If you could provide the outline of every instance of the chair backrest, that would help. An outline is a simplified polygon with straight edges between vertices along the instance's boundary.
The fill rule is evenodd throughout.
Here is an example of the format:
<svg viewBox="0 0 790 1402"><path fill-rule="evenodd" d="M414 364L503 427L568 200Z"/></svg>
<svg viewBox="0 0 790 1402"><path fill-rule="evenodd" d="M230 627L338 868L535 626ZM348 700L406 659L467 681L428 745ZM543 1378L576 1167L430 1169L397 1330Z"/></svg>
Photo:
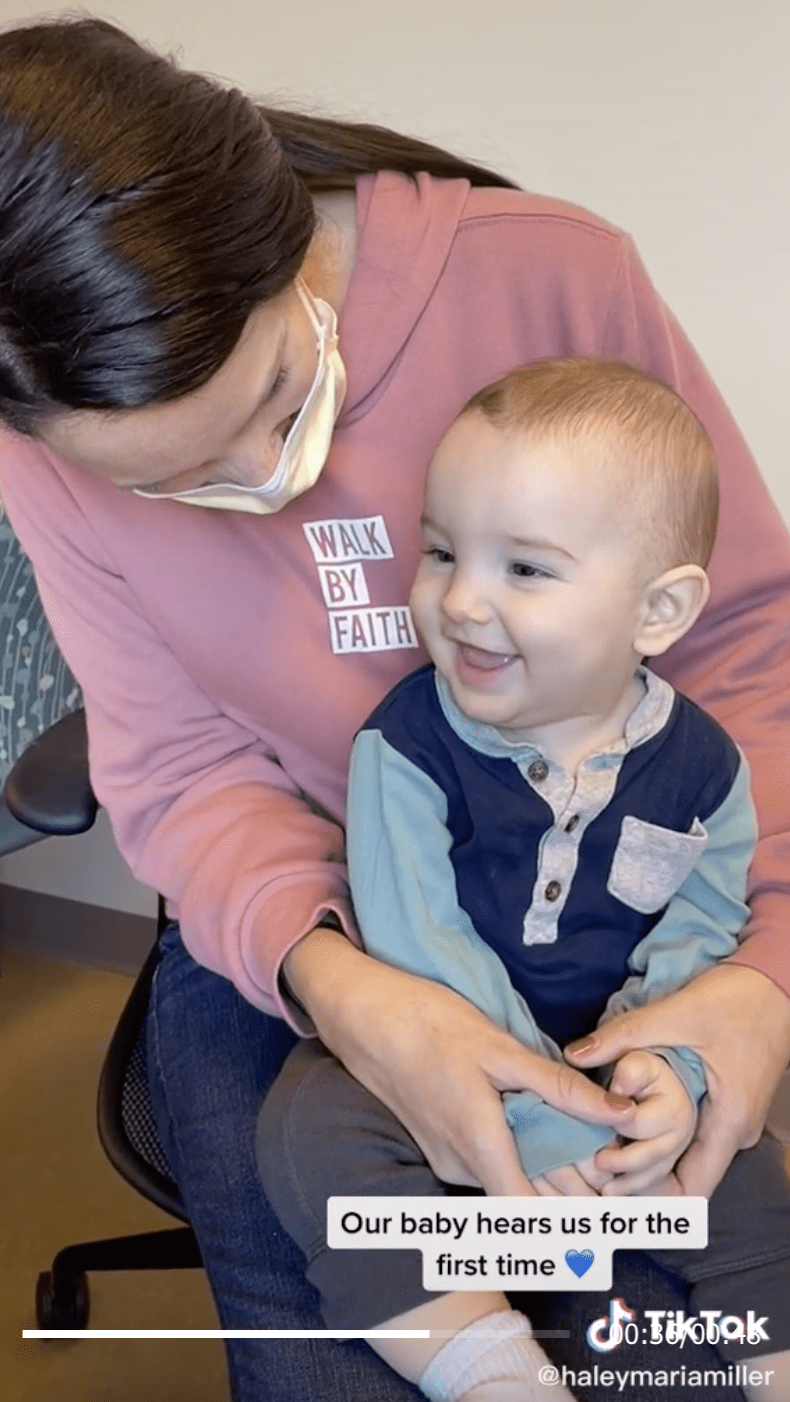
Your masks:
<svg viewBox="0 0 790 1402"><path fill-rule="evenodd" d="M32 569L13 532L0 502L0 783L23 750L61 717L81 707L82 693L57 646L44 614Z"/></svg>
<svg viewBox="0 0 790 1402"><path fill-rule="evenodd" d="M82 708L82 693L57 646L44 614L31 565L13 532L0 502L0 789L13 764L30 744L64 716ZM149 987L158 956L154 948L140 974L110 1046L101 1077L98 1112L100 1136L108 1156L127 1181L164 1210L184 1221L188 1220L154 1124L147 1081L144 1026ZM0 798L0 856L41 838L41 834L16 821ZM159 905L159 933L167 922L161 898Z"/></svg>

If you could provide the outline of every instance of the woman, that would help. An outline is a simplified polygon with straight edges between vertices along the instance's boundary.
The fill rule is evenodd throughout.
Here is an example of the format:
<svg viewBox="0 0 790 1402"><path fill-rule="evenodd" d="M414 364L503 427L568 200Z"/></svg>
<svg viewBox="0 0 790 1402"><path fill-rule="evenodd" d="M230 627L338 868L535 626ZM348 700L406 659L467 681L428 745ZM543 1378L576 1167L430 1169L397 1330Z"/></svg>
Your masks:
<svg viewBox="0 0 790 1402"><path fill-rule="evenodd" d="M531 1056L448 992L373 964L357 948L342 875L345 766L354 729L396 679L421 661L405 603L417 556L421 481L433 446L470 393L517 363L552 354L602 354L639 363L672 384L703 420L720 454L724 501L711 609L667 665L667 676L721 718L753 757L755 789L775 832L789 827L775 783L782 741L779 692L784 633L778 615L790 575L788 542L730 417L622 233L580 210L511 190L501 178L395 134L268 111L156 58L107 24L85 21L17 30L0 38L1 417L0 487L12 522L32 560L57 638L86 692L93 784L136 875L165 893L177 918L164 939L148 1029L152 1089L161 1135L199 1238L225 1327L322 1327L295 1251L279 1232L258 1189L252 1150L255 1112L295 1033L315 1028L338 1057L405 1122L441 1177L496 1193L528 1192L501 1115L500 1089L523 1086L627 1133L629 1109L583 1079ZM753 1142L790 1049L790 1003L781 985L782 839L769 838L755 868L755 929L737 960L608 1032L586 1057L601 1062L629 1046L673 1041L698 1046L708 1065L712 1103L700 1142L679 1169L688 1191L710 1191L738 1145ZM319 1340L231 1348L233 1396L394 1402L413 1393L364 1350ZM569 1358L586 1357L584 1329L609 1303L580 1295L531 1302L532 1322L569 1331ZM614 1284L631 1306L683 1307L662 1280L627 1259Z"/></svg>

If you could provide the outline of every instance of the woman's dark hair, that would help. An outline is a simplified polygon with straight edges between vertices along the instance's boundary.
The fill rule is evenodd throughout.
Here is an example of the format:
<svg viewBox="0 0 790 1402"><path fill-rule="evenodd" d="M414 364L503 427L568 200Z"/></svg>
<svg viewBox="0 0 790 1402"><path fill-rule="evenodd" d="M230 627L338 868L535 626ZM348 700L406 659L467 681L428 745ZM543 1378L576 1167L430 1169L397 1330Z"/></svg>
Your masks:
<svg viewBox="0 0 790 1402"><path fill-rule="evenodd" d="M353 187L355 176L383 169L469 179L472 183L508 186L512 182L429 145L376 126L347 123L264 107L204 76L182 70L106 22L89 18L39 23L0 34L0 417L22 433L35 434L50 414L66 409L126 409L177 398L206 382L230 355L252 310L288 286L302 262L316 226L311 191Z"/></svg>

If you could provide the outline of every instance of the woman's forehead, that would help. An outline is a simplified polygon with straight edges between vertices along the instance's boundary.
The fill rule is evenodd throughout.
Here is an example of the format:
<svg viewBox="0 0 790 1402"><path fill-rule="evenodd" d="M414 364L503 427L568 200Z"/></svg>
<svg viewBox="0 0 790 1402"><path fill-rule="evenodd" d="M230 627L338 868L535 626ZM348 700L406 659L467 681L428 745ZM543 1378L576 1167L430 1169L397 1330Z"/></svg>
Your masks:
<svg viewBox="0 0 790 1402"><path fill-rule="evenodd" d="M290 306L281 296L253 311L232 354L206 384L177 400L124 411L69 410L52 418L41 433L42 440L59 454L120 485L133 485L150 470L158 476L193 468L240 430L275 378L287 335Z"/></svg>

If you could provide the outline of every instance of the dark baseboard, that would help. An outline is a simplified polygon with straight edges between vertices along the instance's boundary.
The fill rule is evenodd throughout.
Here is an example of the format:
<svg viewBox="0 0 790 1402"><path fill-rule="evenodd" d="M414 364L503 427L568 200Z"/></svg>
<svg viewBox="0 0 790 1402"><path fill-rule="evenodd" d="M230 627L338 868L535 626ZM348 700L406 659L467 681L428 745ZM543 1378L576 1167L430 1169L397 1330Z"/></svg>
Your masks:
<svg viewBox="0 0 790 1402"><path fill-rule="evenodd" d="M137 915L0 883L0 944L32 954L127 974L137 974L156 936L156 918Z"/></svg>

